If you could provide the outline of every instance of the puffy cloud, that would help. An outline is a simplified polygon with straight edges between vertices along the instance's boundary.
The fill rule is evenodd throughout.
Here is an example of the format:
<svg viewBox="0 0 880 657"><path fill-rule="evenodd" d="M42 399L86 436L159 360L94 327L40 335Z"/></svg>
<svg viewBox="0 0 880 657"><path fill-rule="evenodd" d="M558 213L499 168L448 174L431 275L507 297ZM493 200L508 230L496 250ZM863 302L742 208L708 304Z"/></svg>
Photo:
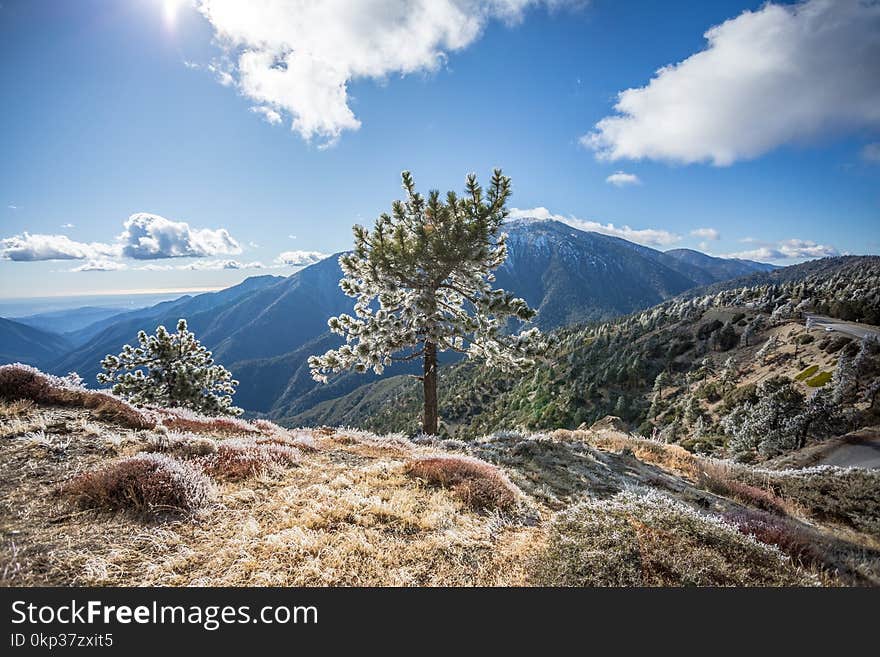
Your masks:
<svg viewBox="0 0 880 657"><path fill-rule="evenodd" d="M715 241L720 239L720 234L718 230L710 227L701 227L691 231L689 235L705 240L710 240Z"/></svg>
<svg viewBox="0 0 880 657"><path fill-rule="evenodd" d="M810 0L792 5L768 4L713 27L704 34L709 46L683 61L661 68L646 86L620 92L615 106L616 114L599 120L593 132L582 137L580 142L596 151L600 160L651 159L687 163L707 161L720 166L758 156L785 143L808 139L830 131L880 126L880 3L857 0Z"/></svg>
<svg viewBox="0 0 880 657"><path fill-rule="evenodd" d="M880 163L880 142L865 144L861 151L861 156L864 161L871 163Z"/></svg>
<svg viewBox="0 0 880 657"><path fill-rule="evenodd" d="M543 207L528 209L513 208L510 212L510 219L557 220L580 230L596 232L621 238L645 245L654 246L667 246L679 242L682 237L669 231L658 229L634 229L627 225L616 226L612 223L604 224L590 220L585 220L570 216L554 214Z"/></svg>
<svg viewBox="0 0 880 657"><path fill-rule="evenodd" d="M819 244L813 241L797 239L789 239L776 243L762 243L754 249L728 254L725 257L774 262L799 261L840 255L839 251L834 246ZM745 241L756 243L754 239L748 237Z"/></svg>
<svg viewBox="0 0 880 657"><path fill-rule="evenodd" d="M16 261L79 260L114 254L115 249L109 245L98 243L86 243L74 241L64 235L50 234L32 234L25 232L22 234L0 240L0 259Z"/></svg>
<svg viewBox="0 0 880 657"><path fill-rule="evenodd" d="M334 144L344 130L357 130L361 124L349 107L348 82L357 79L385 80L389 75L436 71L445 63L448 53L462 50L477 39L489 20L519 21L528 7L539 4L562 5L565 0L459 0L378 0L355 2L348 0L297 0L289 3L278 0L202 0L199 7L230 55L237 57L235 81L241 92L261 105L291 115L293 129L306 139L320 138L323 146Z"/></svg>
<svg viewBox="0 0 880 657"><path fill-rule="evenodd" d="M328 255L317 251L310 251L297 250L293 251L287 251L280 254L276 260L277 263L286 266L307 266L318 262L328 257Z"/></svg>
<svg viewBox="0 0 880 657"><path fill-rule="evenodd" d="M122 245L122 255L136 259L152 259L182 257L198 257L239 254L242 250L239 244L226 229L193 229L185 222L172 221L157 215L146 213L138 213L131 216L124 224L124 232L117 238Z"/></svg>
<svg viewBox="0 0 880 657"><path fill-rule="evenodd" d="M615 186L620 187L631 185L637 185L641 184L641 181L637 175L623 172L624 171L618 171L606 177L606 182Z"/></svg>
<svg viewBox="0 0 880 657"><path fill-rule="evenodd" d="M131 216L124 224L124 229L113 244L97 242L86 243L72 240L65 235L24 233L0 240L0 259L16 261L79 260L90 261L70 271L117 271L126 267L117 261L122 257L144 260L183 257L206 257L241 253L241 247L226 229L194 229L184 222L176 222L153 214L139 213ZM228 260L222 261L227 268L251 268L260 263L240 263ZM238 267L229 264L234 262Z"/></svg>

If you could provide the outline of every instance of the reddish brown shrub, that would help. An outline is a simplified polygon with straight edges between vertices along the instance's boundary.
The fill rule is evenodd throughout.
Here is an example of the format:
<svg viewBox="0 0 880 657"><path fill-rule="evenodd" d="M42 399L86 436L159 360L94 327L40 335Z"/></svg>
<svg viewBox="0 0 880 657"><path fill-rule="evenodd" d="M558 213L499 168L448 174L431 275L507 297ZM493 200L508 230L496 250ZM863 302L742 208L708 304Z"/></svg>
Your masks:
<svg viewBox="0 0 880 657"><path fill-rule="evenodd" d="M201 458L197 461L206 473L216 478L235 481L258 475L278 466L290 466L298 463L301 453L293 447L271 443L259 443L250 440L230 439L219 443L216 453Z"/></svg>
<svg viewBox="0 0 880 657"><path fill-rule="evenodd" d="M739 511L726 513L722 516L742 532L765 544L774 545L801 565L826 566L829 558L815 541L815 537L792 521L773 514L762 511L744 509Z"/></svg>
<svg viewBox="0 0 880 657"><path fill-rule="evenodd" d="M99 418L111 420L132 428L153 428L157 422L151 413L136 408L124 400L106 391L94 391L72 386L68 382L61 378L45 374L30 366L18 363L0 366L0 398L11 400L20 399L27 399L37 403L64 406L76 406L94 410Z"/></svg>
<svg viewBox="0 0 880 657"><path fill-rule="evenodd" d="M141 454L122 459L81 474L62 486L58 492L84 507L111 510L129 510L152 513L163 512L189 512L205 506L212 497L212 487L208 478L190 465L161 454Z"/></svg>
<svg viewBox="0 0 880 657"><path fill-rule="evenodd" d="M413 458L406 463L405 470L408 475L442 487L451 489L459 498L471 507L479 509L496 508L504 510L512 508L516 503L519 492L515 485L496 467L483 461L469 457L444 455L438 456Z"/></svg>
<svg viewBox="0 0 880 657"><path fill-rule="evenodd" d="M283 434L287 432L287 430L276 423L263 419L256 419L251 422L252 425L268 435L279 433Z"/></svg>
<svg viewBox="0 0 880 657"><path fill-rule="evenodd" d="M227 417L211 417L202 415L187 409L176 408L172 409L155 409L162 418L162 423L169 429L182 432L249 435L262 434L261 430L248 422L237 418Z"/></svg>
<svg viewBox="0 0 880 657"><path fill-rule="evenodd" d="M764 510L782 514L786 513L784 501L776 495L772 491L736 480L727 471L724 466L717 466L710 461L702 463L696 478L697 484L707 490L736 500L742 503Z"/></svg>

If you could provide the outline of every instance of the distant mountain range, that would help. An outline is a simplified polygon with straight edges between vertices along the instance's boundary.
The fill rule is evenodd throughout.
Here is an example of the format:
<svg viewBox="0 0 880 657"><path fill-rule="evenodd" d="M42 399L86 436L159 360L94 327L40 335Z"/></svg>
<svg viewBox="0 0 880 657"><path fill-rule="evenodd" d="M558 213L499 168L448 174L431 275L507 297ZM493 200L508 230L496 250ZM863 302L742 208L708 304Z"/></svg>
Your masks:
<svg viewBox="0 0 880 657"><path fill-rule="evenodd" d="M498 285L521 296L539 312L536 322L541 329L549 329L575 322L606 319L659 303L688 289L757 272L771 270L775 266L743 260L728 260L685 249L663 252L619 238L598 233L582 231L555 220L526 219L509 222L505 227L508 237L508 260L496 273Z"/></svg>
<svg viewBox="0 0 880 657"><path fill-rule="evenodd" d="M41 330L16 321L0 318L0 363L17 362L23 362L44 369L50 369L53 363L57 361L59 354L65 353L71 349L73 345L60 335Z"/></svg>
<svg viewBox="0 0 880 657"><path fill-rule="evenodd" d="M230 368L241 383L235 402L249 411L283 417L299 413L320 402L344 395L374 378L370 375L345 374L328 385L317 385L311 380L306 363L308 356L339 345L339 338L326 330L328 317L353 310L353 302L337 286L341 275L337 254L285 278L272 276L252 277L233 287L217 292L188 296L146 308L105 317L87 325L72 323L73 329L62 336L6 320L5 333L0 336L0 352L4 361L22 360L45 367L58 374L77 371L89 385L95 385L101 359L109 353L118 353L125 343L133 343L139 330L153 331L160 323L172 328L181 316L214 353L215 359ZM684 249L663 252L604 234L582 231L553 220L518 219L507 224L509 258L496 273L497 285L525 298L539 313L536 322L544 331L582 321L606 319L648 307L690 289L734 277L767 272L774 266L742 260L727 260ZM37 323L64 321L57 313L50 318L42 317ZM387 375L406 373L406 366L388 369Z"/></svg>

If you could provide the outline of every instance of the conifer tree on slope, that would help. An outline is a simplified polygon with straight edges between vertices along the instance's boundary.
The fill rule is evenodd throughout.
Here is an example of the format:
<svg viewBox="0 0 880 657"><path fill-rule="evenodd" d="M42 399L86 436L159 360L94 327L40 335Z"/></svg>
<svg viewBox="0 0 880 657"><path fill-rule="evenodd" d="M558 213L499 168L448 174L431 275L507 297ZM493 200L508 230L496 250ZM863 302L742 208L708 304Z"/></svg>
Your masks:
<svg viewBox="0 0 880 657"><path fill-rule="evenodd" d="M125 345L120 355L107 355L101 362L104 372L97 374L99 382L113 384L113 392L136 404L187 408L208 415L239 415L244 411L232 405L232 396L238 383L222 365L215 364L210 353L188 329L186 319L179 319L176 333L169 333L165 327L160 325L153 336L141 331L137 334L139 346Z"/></svg>
<svg viewBox="0 0 880 657"><path fill-rule="evenodd" d="M443 201L438 191L431 191L426 199L416 191L410 172L401 174L407 199L393 202L391 214L381 214L372 230L354 225L355 249L339 258L344 275L339 285L347 295L356 298L355 316L344 314L327 321L332 331L347 338L344 346L308 360L314 379L325 382L330 374L352 368L362 373L370 369L379 374L393 362L422 358L424 403L422 430L429 435L438 433L437 372L437 353L450 350L484 360L489 366L518 371L533 366L535 357L544 347L536 327L513 335L506 331L509 318L527 322L536 314L524 301L492 286L495 271L506 259L505 235L499 231L507 214L505 204L511 192L510 179L497 169L485 194L474 174L467 175L465 193L462 198L449 191Z"/></svg>

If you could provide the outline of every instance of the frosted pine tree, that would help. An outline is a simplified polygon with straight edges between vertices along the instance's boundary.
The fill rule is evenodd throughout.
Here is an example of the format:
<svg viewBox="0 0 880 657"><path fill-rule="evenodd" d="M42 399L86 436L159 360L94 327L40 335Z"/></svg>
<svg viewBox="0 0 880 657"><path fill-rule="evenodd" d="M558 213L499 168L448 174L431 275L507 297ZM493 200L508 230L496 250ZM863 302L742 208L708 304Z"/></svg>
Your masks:
<svg viewBox="0 0 880 657"><path fill-rule="evenodd" d="M372 231L356 224L354 250L338 259L344 274L339 285L347 295L356 298L355 316L344 314L327 321L331 330L347 339L344 346L308 360L314 379L326 382L330 374L352 368L361 373L371 369L379 375L392 362L422 358L424 405L422 431L434 435L438 429L437 378L438 353L450 350L484 360L489 366L518 371L533 365L535 356L543 349L538 330L534 328L513 335L507 331L509 320L529 321L536 314L524 301L500 289L493 289L494 271L505 261L507 251L501 227L507 213L505 204L511 193L510 179L497 169L485 194L474 174L467 175L465 193L461 198L451 191L442 200L438 191L431 191L426 199L417 192L410 172L401 174L407 199L393 202L391 214L381 214Z"/></svg>
<svg viewBox="0 0 880 657"><path fill-rule="evenodd" d="M721 382L723 390L726 391L730 390L736 387L736 384L739 374L735 360L732 356L727 358L724 364L721 375Z"/></svg>
<svg viewBox="0 0 880 657"><path fill-rule="evenodd" d="M811 432L818 433L824 435L833 429L838 418L838 411L831 398L831 393L826 389L821 389L814 392L808 399L801 412L790 419L790 428L796 437L796 448L803 448L806 444Z"/></svg>
<svg viewBox="0 0 880 657"><path fill-rule="evenodd" d="M766 364L767 357L773 353L778 348L778 340L776 335L770 337L764 345L755 353L756 360L760 361L761 365Z"/></svg>
<svg viewBox="0 0 880 657"><path fill-rule="evenodd" d="M838 362L831 380L832 398L834 404L840 406L847 404L853 403L856 399L858 387L858 382L854 365L852 360L842 352L838 357Z"/></svg>
<svg viewBox="0 0 880 657"><path fill-rule="evenodd" d="M652 401L649 413L652 418L657 419L663 409L663 388L666 384L669 376L665 370L659 373L655 379L652 391Z"/></svg>
<svg viewBox="0 0 880 657"><path fill-rule="evenodd" d="M232 396L238 383L224 367L214 363L212 355L188 329L186 319L179 319L176 333L169 333L164 326L157 327L155 335L148 335L144 330L138 333L138 346L125 345L120 355L108 355L101 362L104 372L98 374L99 382L113 384L113 392L136 404L186 408L209 415L239 415L243 410L232 405Z"/></svg>

